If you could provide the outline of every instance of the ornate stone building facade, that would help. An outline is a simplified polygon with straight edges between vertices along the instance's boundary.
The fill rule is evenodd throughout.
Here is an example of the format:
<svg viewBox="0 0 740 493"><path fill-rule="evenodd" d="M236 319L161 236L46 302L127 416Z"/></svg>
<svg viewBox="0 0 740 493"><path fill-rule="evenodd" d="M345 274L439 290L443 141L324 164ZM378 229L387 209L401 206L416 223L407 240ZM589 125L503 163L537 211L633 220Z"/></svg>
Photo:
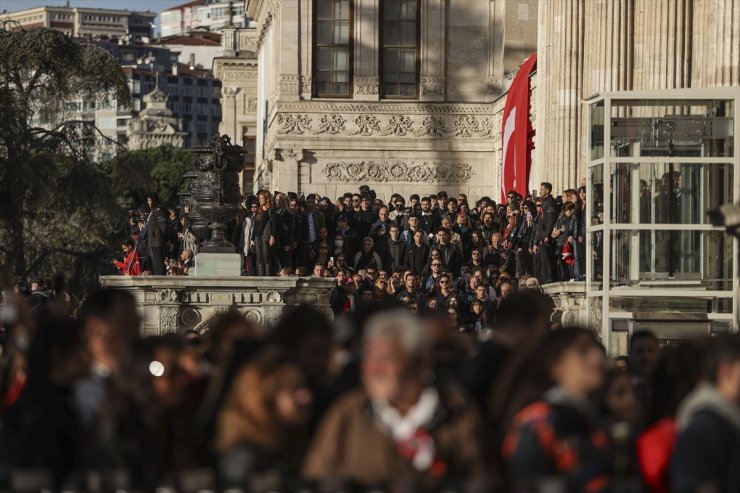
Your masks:
<svg viewBox="0 0 740 493"><path fill-rule="evenodd" d="M580 183L585 175L589 130L583 101L600 92L630 90L649 90L714 87L740 85L740 53L737 49L740 38L740 3L736 0L548 0L539 4L538 39L538 93L534 102L539 120L547 125L535 125L537 135L534 157L535 175L553 182L556 190Z"/></svg>
<svg viewBox="0 0 740 493"><path fill-rule="evenodd" d="M145 107L138 116L130 119L127 126L128 148L134 150L170 145L176 147L183 147L185 140L186 132L181 131L178 120L167 106L168 96L157 85L154 90L144 96Z"/></svg>
<svg viewBox="0 0 740 493"><path fill-rule="evenodd" d="M475 197L498 190L497 148L501 145L494 101L504 92L509 74L536 49L538 0L350 0L249 0L246 14L255 19L259 32L256 47L258 57L256 167L253 188L324 194L333 197L369 182L382 198L393 193L463 192Z"/></svg>

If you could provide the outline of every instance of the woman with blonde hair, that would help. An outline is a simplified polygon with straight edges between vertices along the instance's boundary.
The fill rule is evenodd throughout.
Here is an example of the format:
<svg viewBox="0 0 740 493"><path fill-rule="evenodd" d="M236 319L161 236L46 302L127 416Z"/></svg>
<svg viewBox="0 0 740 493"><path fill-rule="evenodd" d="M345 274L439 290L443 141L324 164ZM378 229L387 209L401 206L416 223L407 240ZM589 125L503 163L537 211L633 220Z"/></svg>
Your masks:
<svg viewBox="0 0 740 493"><path fill-rule="evenodd" d="M215 448L219 456L219 471L223 488L246 488L248 480L256 475L270 471L278 471L281 477L297 477L306 447L305 438L306 424L310 418L313 396L298 365L279 349L269 348L259 354L236 375L229 394L218 418Z"/></svg>

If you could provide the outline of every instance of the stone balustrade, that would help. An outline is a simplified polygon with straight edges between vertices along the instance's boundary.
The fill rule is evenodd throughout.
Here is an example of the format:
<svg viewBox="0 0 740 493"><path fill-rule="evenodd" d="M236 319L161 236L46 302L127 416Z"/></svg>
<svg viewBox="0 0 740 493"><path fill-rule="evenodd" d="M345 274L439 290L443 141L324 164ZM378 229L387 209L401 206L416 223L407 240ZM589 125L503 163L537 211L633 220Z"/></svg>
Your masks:
<svg viewBox="0 0 740 493"><path fill-rule="evenodd" d="M335 279L290 277L200 277L178 276L100 276L101 286L129 291L135 298L142 320L142 335L147 336L186 331L192 328L203 334L208 331L210 319L214 316L234 308L256 324L268 326L275 322L286 308L303 304L310 304L332 318L328 295L336 283Z"/></svg>

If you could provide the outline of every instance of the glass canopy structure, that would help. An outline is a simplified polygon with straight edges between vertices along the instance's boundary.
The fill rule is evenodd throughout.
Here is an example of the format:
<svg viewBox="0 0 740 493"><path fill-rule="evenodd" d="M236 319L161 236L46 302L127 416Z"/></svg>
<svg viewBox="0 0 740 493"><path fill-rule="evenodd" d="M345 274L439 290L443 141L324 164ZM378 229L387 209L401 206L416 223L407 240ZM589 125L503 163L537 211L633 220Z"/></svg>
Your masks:
<svg viewBox="0 0 740 493"><path fill-rule="evenodd" d="M740 188L739 148L734 133L740 96L740 87L663 91L603 93L586 102L590 129L587 199L590 221L587 227L587 257L590 261L586 283L590 319L600 322L603 342L611 354L626 354L629 335L636 330L651 329L664 341L737 330L738 305L734 298L740 288L737 275L738 243L724 229L711 225L707 212L724 204L737 201Z"/></svg>

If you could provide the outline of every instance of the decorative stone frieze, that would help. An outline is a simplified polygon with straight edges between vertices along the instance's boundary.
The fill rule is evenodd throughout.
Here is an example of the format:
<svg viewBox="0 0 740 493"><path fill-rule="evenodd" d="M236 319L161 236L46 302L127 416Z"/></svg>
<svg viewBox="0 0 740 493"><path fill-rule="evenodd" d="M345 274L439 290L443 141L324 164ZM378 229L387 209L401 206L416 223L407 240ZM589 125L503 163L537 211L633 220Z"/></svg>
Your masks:
<svg viewBox="0 0 740 493"><path fill-rule="evenodd" d="M445 138L488 138L493 136L493 121L491 116L465 114L433 115L409 115L399 112L399 114L342 114L336 113L326 114L280 113L276 115L277 135L294 136L326 134L351 137L358 136Z"/></svg>
<svg viewBox="0 0 740 493"><path fill-rule="evenodd" d="M430 182L441 183L461 183L466 182L472 177L472 168L469 164L463 163L433 162L414 162L408 163L397 161L391 162L369 161L361 161L357 162L337 162L325 164L324 172L328 180L343 182L417 182L426 183Z"/></svg>

